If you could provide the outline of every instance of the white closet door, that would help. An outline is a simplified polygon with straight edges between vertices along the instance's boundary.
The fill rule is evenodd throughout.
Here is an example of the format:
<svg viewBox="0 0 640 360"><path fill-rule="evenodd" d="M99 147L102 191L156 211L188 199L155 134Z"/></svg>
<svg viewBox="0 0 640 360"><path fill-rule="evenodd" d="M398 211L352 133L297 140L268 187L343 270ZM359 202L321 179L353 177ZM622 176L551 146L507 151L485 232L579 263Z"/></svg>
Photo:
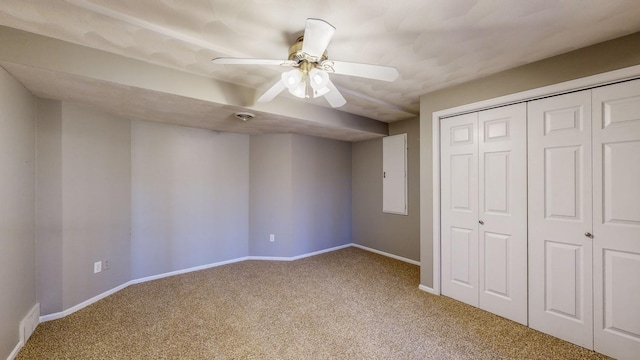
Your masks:
<svg viewBox="0 0 640 360"><path fill-rule="evenodd" d="M620 359L637 359L640 353L640 80L593 89L593 146L594 200L593 229L594 241L594 311L595 319L594 334L595 350Z"/></svg>
<svg viewBox="0 0 640 360"><path fill-rule="evenodd" d="M592 232L591 139L591 92L587 90L530 102L528 104L528 135L529 231L529 325L533 328L593 350L592 263L592 239L584 234Z"/></svg>
<svg viewBox="0 0 640 360"><path fill-rule="evenodd" d="M526 104L522 103L480 112L478 125L479 139L479 221L479 307L522 324L527 325L527 195L526 134Z"/></svg>
<svg viewBox="0 0 640 360"><path fill-rule="evenodd" d="M478 307L478 205L477 118L478 114L474 113L441 120L441 265L442 294Z"/></svg>

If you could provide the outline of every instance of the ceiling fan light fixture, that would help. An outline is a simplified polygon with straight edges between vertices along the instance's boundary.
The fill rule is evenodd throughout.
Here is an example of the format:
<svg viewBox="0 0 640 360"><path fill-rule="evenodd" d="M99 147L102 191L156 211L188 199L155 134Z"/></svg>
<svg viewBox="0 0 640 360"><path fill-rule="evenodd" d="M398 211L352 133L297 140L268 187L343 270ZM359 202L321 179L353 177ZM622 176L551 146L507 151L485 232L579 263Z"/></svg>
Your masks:
<svg viewBox="0 0 640 360"><path fill-rule="evenodd" d="M282 73L281 79L282 83L286 86L289 92L293 95L300 98L306 98L306 86L303 78L303 74L297 69L295 69L290 71Z"/></svg>
<svg viewBox="0 0 640 360"><path fill-rule="evenodd" d="M329 80L329 76L328 76L327 72L320 70L316 68L314 68L310 70L309 74L311 85L313 88L317 90L326 87Z"/></svg>
<svg viewBox="0 0 640 360"><path fill-rule="evenodd" d="M302 76L301 72L297 69L295 69L290 71L282 73L281 78L286 87L291 91L295 89L302 81Z"/></svg>
<svg viewBox="0 0 640 360"><path fill-rule="evenodd" d="M313 91L314 98L324 95L330 91L327 85L329 81L329 77L327 72L314 68L309 71L309 81Z"/></svg>
<svg viewBox="0 0 640 360"><path fill-rule="evenodd" d="M293 88L289 88L289 92L293 95L299 98L306 98L306 85L304 82L300 82Z"/></svg>

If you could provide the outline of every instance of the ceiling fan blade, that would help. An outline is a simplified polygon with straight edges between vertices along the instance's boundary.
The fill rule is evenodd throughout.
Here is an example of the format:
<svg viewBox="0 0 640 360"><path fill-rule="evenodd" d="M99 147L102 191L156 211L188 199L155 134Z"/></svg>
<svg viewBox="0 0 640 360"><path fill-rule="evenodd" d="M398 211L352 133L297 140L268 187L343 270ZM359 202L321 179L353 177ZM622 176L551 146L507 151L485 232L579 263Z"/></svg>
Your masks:
<svg viewBox="0 0 640 360"><path fill-rule="evenodd" d="M324 96L328 103L334 108L343 106L346 102L346 100L332 82L329 80L327 84L327 88L328 87L330 91L325 94Z"/></svg>
<svg viewBox="0 0 640 360"><path fill-rule="evenodd" d="M345 75L355 76L385 81L394 81L400 75L395 67L378 65L328 60L326 60L321 63L321 68L326 71Z"/></svg>
<svg viewBox="0 0 640 360"><path fill-rule="evenodd" d="M325 21L320 19L309 18L306 22L306 26L303 39L302 51L311 57L314 58L320 59L326 49L334 34L336 29L332 25Z"/></svg>
<svg viewBox="0 0 640 360"><path fill-rule="evenodd" d="M271 101L274 98L279 94L285 89L286 89L286 85L282 82L284 81L279 80L270 88L262 95L257 99L257 102L261 102L262 103Z"/></svg>
<svg viewBox="0 0 640 360"><path fill-rule="evenodd" d="M297 65L297 62L290 60L265 59L241 58L219 57L211 60L214 64L245 65L265 65L288 66L293 66Z"/></svg>

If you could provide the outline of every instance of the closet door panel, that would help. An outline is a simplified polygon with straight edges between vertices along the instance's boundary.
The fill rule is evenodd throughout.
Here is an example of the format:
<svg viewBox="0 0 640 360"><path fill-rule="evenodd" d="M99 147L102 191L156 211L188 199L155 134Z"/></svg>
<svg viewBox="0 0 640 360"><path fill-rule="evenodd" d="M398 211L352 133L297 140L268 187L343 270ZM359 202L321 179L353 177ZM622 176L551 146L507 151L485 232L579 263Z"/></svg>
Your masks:
<svg viewBox="0 0 640 360"><path fill-rule="evenodd" d="M528 103L528 187L529 271L529 325L533 328L593 350L592 281L592 239L585 235L592 232L591 133L591 91L587 90L534 101Z"/></svg>
<svg viewBox="0 0 640 360"><path fill-rule="evenodd" d="M640 350L640 80L593 89L593 115L594 229L594 334L595 350L620 359L636 358Z"/></svg>
<svg viewBox="0 0 640 360"><path fill-rule="evenodd" d="M477 218L478 214L477 153L477 113L445 119L441 122L441 262L442 294L478 307L478 227Z"/></svg>
<svg viewBox="0 0 640 360"><path fill-rule="evenodd" d="M479 132L479 269L479 307L483 309L526 325L527 320L527 216L526 117L526 104L522 103L479 112L478 126Z"/></svg>

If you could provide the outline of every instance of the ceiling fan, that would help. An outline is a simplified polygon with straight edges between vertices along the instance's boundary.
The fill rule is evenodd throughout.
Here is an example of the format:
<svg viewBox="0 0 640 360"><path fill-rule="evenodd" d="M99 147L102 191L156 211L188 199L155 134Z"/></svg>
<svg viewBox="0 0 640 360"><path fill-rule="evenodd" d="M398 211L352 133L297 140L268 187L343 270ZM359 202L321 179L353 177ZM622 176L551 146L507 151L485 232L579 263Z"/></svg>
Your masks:
<svg viewBox="0 0 640 360"><path fill-rule="evenodd" d="M399 76L396 67L330 60L328 59L326 49L336 29L329 23L321 19L309 18L306 22L305 31L289 49L289 56L287 60L218 57L211 61L216 64L243 65L270 65L290 67L295 69L282 73L280 80L265 92L257 101L262 102L268 102L286 89L296 97L305 98L324 96L328 103L333 107L339 107L345 104L346 100L331 81L328 74L333 73L386 81L393 81Z"/></svg>

